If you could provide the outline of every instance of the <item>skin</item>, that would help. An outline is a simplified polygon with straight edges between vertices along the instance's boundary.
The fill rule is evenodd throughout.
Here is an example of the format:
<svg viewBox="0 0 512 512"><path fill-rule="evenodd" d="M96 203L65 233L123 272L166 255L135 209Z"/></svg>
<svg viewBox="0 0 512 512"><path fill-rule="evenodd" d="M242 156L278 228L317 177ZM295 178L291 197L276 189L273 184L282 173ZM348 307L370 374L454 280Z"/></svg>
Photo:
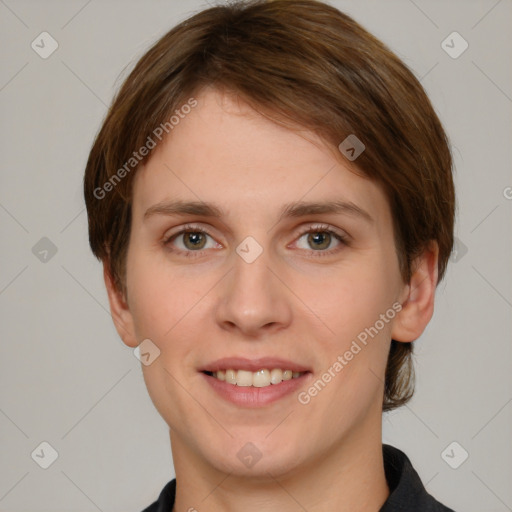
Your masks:
<svg viewBox="0 0 512 512"><path fill-rule="evenodd" d="M195 96L199 104L154 151L151 160L136 174L133 192L133 218L127 259L126 298L114 288L105 262L104 273L114 323L125 344L133 348L149 337L160 349L160 356L150 365L141 367L153 403L168 425L178 485L174 512L207 510L211 512L251 511L378 511L389 495L382 458L382 402L385 368L391 338L408 343L418 338L432 317L437 276L438 249L434 242L417 261L410 283L402 282L394 243L391 212L384 193L377 184L352 172L342 154L337 155L311 131L296 132L269 121L233 97L208 88ZM298 402L296 392L257 410L237 406L218 397L197 369L221 357L283 357L311 367L313 373L301 390L306 390L347 350L359 333L371 326L397 301L403 308L306 406ZM313 201L350 200L372 216L372 223L348 214L321 214L278 220L283 204L299 200ZM222 218L156 214L144 219L147 208L169 199L213 202L225 210ZM198 251L182 233L167 245L163 242L187 223L210 230ZM249 265L234 250L249 235L264 249L261 255ZM349 237L346 245L333 236L322 243L299 231L312 226L312 234L326 231L313 228L320 222ZM251 469L242 464L236 454L249 441L263 454Z"/></svg>

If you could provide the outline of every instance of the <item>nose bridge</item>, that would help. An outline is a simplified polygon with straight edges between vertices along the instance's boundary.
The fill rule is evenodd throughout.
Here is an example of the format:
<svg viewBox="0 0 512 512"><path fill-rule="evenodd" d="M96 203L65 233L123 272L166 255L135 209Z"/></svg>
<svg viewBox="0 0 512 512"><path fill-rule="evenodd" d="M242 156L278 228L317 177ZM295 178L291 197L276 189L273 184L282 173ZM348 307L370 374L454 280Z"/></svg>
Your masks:
<svg viewBox="0 0 512 512"><path fill-rule="evenodd" d="M259 329L268 328L272 325L276 327L288 323L290 318L290 310L283 284L276 277L271 269L278 266L277 262L273 261L271 251L258 242L255 237L248 236L239 243L232 256L233 268L221 293L218 311L218 321L225 329L228 325L232 328L237 327L241 330L254 335Z"/></svg>
<svg viewBox="0 0 512 512"><path fill-rule="evenodd" d="M264 248L254 237L248 236L236 247L235 254L233 258L234 268L233 278L234 284L243 291L244 287L253 293L264 292L269 292L268 286L271 273L268 267L272 264L270 251L268 246ZM257 288L254 290L250 289Z"/></svg>
<svg viewBox="0 0 512 512"><path fill-rule="evenodd" d="M253 236L248 236L236 247L235 254L233 258L234 270L232 278L232 287L231 292L241 304L245 304L245 309L252 310L256 313L257 310L263 311L267 304L275 297L277 290L272 293L272 289L275 283L272 283L272 274L268 267L272 265L270 250L262 245Z"/></svg>

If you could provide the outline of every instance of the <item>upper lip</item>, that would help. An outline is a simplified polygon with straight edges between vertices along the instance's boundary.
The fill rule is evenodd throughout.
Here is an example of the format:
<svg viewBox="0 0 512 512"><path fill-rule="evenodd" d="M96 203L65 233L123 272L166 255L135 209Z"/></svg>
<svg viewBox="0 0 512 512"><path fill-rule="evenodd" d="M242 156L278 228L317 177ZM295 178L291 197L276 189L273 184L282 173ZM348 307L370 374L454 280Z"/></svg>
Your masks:
<svg viewBox="0 0 512 512"><path fill-rule="evenodd" d="M284 370L290 370L294 372L306 372L311 371L309 368L294 362L280 358L266 357L255 359L250 359L239 357L228 357L219 359L208 364L201 368L200 371L217 372L215 371L231 369L242 370L255 372L262 369L273 369L278 368Z"/></svg>

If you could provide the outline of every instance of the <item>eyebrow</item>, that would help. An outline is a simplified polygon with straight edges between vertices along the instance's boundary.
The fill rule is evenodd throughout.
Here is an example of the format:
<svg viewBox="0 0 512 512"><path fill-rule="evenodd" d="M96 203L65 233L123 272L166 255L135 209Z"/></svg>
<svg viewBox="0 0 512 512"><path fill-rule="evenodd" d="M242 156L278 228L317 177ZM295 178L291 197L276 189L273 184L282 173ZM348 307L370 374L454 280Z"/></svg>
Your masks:
<svg viewBox="0 0 512 512"><path fill-rule="evenodd" d="M370 214L351 201L337 200L333 201L317 202L307 202L301 201L289 203L283 206L279 220L286 218L296 218L310 215L327 214L343 214L360 218L371 224L375 221ZM176 200L174 201L163 201L152 206L147 209L144 215L144 220L155 215L194 215L206 217L221 218L224 210L212 203L200 201L186 201Z"/></svg>

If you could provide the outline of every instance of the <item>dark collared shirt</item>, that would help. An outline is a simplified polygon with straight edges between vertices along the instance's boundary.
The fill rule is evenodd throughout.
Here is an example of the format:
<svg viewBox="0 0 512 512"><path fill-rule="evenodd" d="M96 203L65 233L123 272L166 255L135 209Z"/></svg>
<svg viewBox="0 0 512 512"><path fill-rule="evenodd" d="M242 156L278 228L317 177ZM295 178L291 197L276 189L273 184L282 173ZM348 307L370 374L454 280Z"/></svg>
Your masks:
<svg viewBox="0 0 512 512"><path fill-rule="evenodd" d="M379 512L454 512L453 510L443 505L430 495L426 490L407 456L400 450L390 445L383 444L383 454L386 478L390 491L390 495ZM171 512L175 500L176 486L176 479L172 479L163 489L157 501L141 512Z"/></svg>

